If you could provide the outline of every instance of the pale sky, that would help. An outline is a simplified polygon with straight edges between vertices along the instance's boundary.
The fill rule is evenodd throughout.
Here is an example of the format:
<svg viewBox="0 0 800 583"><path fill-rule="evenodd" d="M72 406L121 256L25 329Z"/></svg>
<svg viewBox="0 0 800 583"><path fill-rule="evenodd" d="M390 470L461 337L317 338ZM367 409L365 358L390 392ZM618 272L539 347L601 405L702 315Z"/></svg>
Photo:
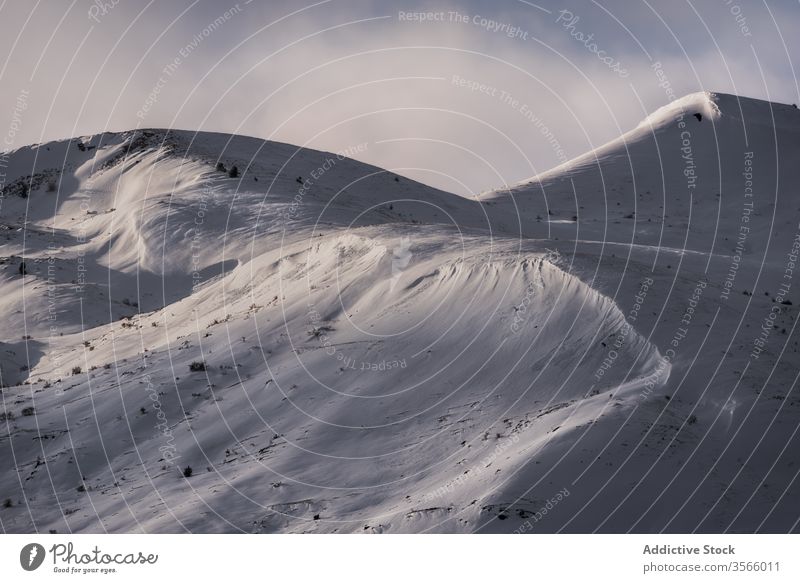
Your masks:
<svg viewBox="0 0 800 583"><path fill-rule="evenodd" d="M231 1L59 0L9 0L0 5L0 150L54 139L141 127L166 127L239 133L327 150L355 152L353 157L464 195L517 182L612 139L676 96L701 90L717 91L787 103L800 102L793 56L800 54L800 3L714 0L529 2L521 0L422 2L327 0L310 3L299 1Z"/></svg>

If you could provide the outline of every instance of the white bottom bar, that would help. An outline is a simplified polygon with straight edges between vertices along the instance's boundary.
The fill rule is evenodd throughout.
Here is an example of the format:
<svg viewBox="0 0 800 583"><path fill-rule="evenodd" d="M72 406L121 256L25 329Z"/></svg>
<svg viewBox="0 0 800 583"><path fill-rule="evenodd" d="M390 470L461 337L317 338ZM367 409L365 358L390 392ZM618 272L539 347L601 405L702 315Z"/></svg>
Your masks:
<svg viewBox="0 0 800 583"><path fill-rule="evenodd" d="M431 581L551 580L572 581L661 581L799 581L798 538L791 535L534 535L386 535L382 536L328 535L5 535L0 536L0 555L4 581L103 580L119 582L151 580L158 581L210 580L238 580L242 577L257 577L261 580L347 582L363 580L424 582ZM26 571L23 562L29 568L41 563L34 571Z"/></svg>

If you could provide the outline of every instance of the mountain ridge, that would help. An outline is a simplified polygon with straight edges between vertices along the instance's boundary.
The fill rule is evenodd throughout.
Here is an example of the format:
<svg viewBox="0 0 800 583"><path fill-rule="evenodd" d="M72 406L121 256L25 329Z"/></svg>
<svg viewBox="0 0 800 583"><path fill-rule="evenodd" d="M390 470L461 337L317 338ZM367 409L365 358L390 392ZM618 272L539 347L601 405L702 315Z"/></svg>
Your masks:
<svg viewBox="0 0 800 583"><path fill-rule="evenodd" d="M19 149L8 156L6 187L20 183L1 200L0 365L2 395L0 498L11 501L0 515L4 531L113 532L710 532L797 529L790 502L800 487L794 477L797 398L790 382L798 373L794 287L780 288L799 220L789 191L800 179L788 160L797 153L795 119L773 128L763 107L745 103L749 116L689 117L692 175L672 109L654 113L660 121L579 164L478 201L466 199L347 158L262 140L211 133L165 146L158 132L104 134ZM747 238L739 243L744 204L752 198ZM752 197L746 198L743 167L752 158ZM545 517L539 510L560 492L568 492ZM757 332L766 317L775 325L765 339Z"/></svg>

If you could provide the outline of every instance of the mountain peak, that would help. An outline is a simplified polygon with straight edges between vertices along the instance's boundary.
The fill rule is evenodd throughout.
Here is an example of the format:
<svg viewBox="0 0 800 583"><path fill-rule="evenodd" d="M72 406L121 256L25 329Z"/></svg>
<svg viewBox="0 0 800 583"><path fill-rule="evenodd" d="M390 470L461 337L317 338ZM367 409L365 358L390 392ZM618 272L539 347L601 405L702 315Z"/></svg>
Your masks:
<svg viewBox="0 0 800 583"><path fill-rule="evenodd" d="M718 120L722 114L718 103L719 97L716 93L704 91L689 94L674 100L656 110L639 123L637 129L645 128L649 130L655 127L678 120L688 115L700 115L701 119Z"/></svg>

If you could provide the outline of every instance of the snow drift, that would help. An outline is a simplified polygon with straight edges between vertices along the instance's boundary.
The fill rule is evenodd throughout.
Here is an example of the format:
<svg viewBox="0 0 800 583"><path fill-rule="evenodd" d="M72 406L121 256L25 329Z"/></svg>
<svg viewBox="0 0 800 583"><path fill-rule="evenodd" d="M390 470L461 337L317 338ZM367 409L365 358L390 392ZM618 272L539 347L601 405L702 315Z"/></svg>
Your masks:
<svg viewBox="0 0 800 583"><path fill-rule="evenodd" d="M789 157L797 154L798 115L792 107L704 93L686 97L654 113L619 140L484 201L465 200L348 158L240 136L160 130L109 133L24 148L5 154L7 174L0 213L4 249L0 273L2 393L0 515L4 531L114 532L371 532L788 530L796 528L793 444L798 400L789 387L797 369L792 288L778 295L799 217L787 189L799 182ZM772 314L775 327L756 358L750 357L761 321ZM754 192L747 239L739 243L747 187Z"/></svg>

